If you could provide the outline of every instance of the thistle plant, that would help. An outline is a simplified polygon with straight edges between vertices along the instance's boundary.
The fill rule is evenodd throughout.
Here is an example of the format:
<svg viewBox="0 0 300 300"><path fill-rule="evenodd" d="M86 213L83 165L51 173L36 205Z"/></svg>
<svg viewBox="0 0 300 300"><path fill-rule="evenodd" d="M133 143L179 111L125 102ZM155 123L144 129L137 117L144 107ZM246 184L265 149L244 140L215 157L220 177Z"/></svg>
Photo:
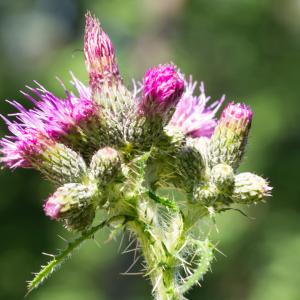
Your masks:
<svg viewBox="0 0 300 300"><path fill-rule="evenodd" d="M2 116L11 133L0 140L2 164L10 169L31 168L38 170L57 189L44 201L43 208L46 216L61 223L78 236L48 262L28 285L29 292L38 286L77 248L87 239L92 239L96 232L106 226L114 233L129 231L139 243L137 249L144 257L143 274L150 279L155 299L164 300L186 299L184 295L210 270L216 248L210 237L210 230L205 230L207 220L214 220L216 215L231 208L235 204L255 204L270 196L271 188L265 179L252 173L238 173L238 168L244 153L253 115L251 109L245 104L229 102L217 120L216 115L224 101L224 96L210 104L202 82L197 96L197 83L185 77L174 64L159 65L149 69L140 83L135 84L131 91L124 84L119 70L113 45L96 18L87 12L84 45L84 55L90 83L87 87L72 75L72 83L76 92L67 91L64 98L58 97L36 82L34 87L30 87L22 94L33 103L33 108L27 109L15 101L8 101L18 111L9 119ZM100 220L97 211L102 211Z"/></svg>

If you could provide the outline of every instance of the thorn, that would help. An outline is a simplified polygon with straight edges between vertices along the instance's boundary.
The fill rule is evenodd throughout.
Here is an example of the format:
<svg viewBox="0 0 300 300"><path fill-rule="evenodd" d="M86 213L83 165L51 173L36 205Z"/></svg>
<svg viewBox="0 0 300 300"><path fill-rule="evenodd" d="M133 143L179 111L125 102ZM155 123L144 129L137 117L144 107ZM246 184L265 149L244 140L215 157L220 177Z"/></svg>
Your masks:
<svg viewBox="0 0 300 300"><path fill-rule="evenodd" d="M122 246L124 241L125 234L123 234L121 238L119 246L117 252L120 253L121 251Z"/></svg>
<svg viewBox="0 0 300 300"><path fill-rule="evenodd" d="M102 248L99 242L94 238L93 240L96 245L99 249L103 249Z"/></svg>
<svg viewBox="0 0 300 300"><path fill-rule="evenodd" d="M215 247L214 249L219 253L225 257L227 257L226 254L225 254L219 250L219 249Z"/></svg>
<svg viewBox="0 0 300 300"><path fill-rule="evenodd" d="M48 256L54 258L55 256L56 255L45 253L47 252L42 252L42 255Z"/></svg>
<svg viewBox="0 0 300 300"><path fill-rule="evenodd" d="M61 236L60 235L56 235L65 242L68 242L68 240L67 240Z"/></svg>
<svg viewBox="0 0 300 300"><path fill-rule="evenodd" d="M154 286L153 287L152 292L153 294L159 284L161 280L162 276L162 274L160 274L159 277L158 277L156 282Z"/></svg>
<svg viewBox="0 0 300 300"><path fill-rule="evenodd" d="M130 276L143 275L145 274L142 272L137 272L135 273L120 273L120 275Z"/></svg>
<svg viewBox="0 0 300 300"><path fill-rule="evenodd" d="M123 250L122 254L128 250L132 245L135 241L133 238L124 250Z"/></svg>
<svg viewBox="0 0 300 300"><path fill-rule="evenodd" d="M136 251L141 249L139 248L132 248L134 249L130 249L126 251L124 251L123 250L122 255L127 254L133 252L135 252L136 255ZM135 257L134 258L135 260Z"/></svg>
<svg viewBox="0 0 300 300"><path fill-rule="evenodd" d="M126 275L128 272L129 274L129 272L134 266L138 261L140 259L140 255L139 257L137 257L129 267L124 273L119 273L122 275Z"/></svg>

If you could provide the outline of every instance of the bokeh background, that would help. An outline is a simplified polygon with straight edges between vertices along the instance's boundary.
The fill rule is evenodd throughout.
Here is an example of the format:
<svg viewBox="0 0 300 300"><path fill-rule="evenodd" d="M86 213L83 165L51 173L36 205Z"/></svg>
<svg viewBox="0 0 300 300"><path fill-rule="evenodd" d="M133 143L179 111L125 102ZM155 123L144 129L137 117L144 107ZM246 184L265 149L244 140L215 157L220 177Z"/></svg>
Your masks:
<svg viewBox="0 0 300 300"><path fill-rule="evenodd" d="M185 74L193 74L194 78L206 82L207 93L215 99L225 92L228 100L244 101L253 107L255 115L248 151L241 170L250 170L269 178L274 187L274 196L268 202L246 210L247 214L256 220L249 219L231 210L217 219L219 232L214 235L219 248L226 256L217 253L211 272L206 276L201 288L195 288L189 295L189 299L230 300L300 300L300 186L299 182L300 164L300 133L299 129L300 105L300 0L117 0L97 1L87 0L0 0L0 113L14 112L4 99L15 99L28 104L18 91L35 79L62 97L63 91L55 79L56 75L66 82L70 79L69 73L71 69L82 81L87 82L82 50L83 46L84 15L88 9L98 16L116 47L121 70L127 84L131 86L131 78L139 79L150 65L174 61ZM48 258L41 255L43 251L53 253L58 248L62 248L64 243L58 236L71 237L66 231L43 215L42 202L53 189L34 172L29 170L0 171L0 300L18 300L24 298L26 282ZM96 234L96 241L87 242L48 282L29 296L29 300L74 300L151 299L149 282L138 276L121 276L134 259L129 255L119 255L118 250L120 239L107 243L107 232ZM0 127L2 137L6 129L2 121Z"/></svg>

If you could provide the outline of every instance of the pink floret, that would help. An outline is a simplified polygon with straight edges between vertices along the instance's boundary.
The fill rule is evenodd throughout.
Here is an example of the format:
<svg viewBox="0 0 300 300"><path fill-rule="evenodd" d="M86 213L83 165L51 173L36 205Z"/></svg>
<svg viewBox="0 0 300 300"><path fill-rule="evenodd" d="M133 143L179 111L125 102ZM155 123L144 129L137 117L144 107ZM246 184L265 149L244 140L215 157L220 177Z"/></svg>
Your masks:
<svg viewBox="0 0 300 300"><path fill-rule="evenodd" d="M0 159L4 164L10 168L23 167L30 167L30 159L44 151L46 147L57 141L66 134L67 136L74 127L80 127L83 122L91 121L91 118L99 116L99 108L91 99L91 91L72 75L73 85L77 90L78 96L66 90L66 98L59 98L36 82L37 86L36 88L27 87L31 94L23 92L21 93L35 105L33 109L27 109L16 101L7 101L19 111L13 115L16 119L12 121L3 116L2 117L8 126L8 128L12 135L6 136L0 140L0 152L2 156Z"/></svg>
<svg viewBox="0 0 300 300"><path fill-rule="evenodd" d="M224 122L227 126L231 126L231 124L239 124L242 126L246 126L244 125L250 126L252 121L253 113L250 107L245 104L241 103L239 103L235 104L234 102L229 102L223 111L221 115L220 122Z"/></svg>
<svg viewBox="0 0 300 300"><path fill-rule="evenodd" d="M47 216L54 220L58 219L60 215L61 207L62 209L62 204L58 202L55 201L55 198L51 198L51 196L45 203L43 207L44 211L46 215Z"/></svg>
<svg viewBox="0 0 300 300"><path fill-rule="evenodd" d="M208 106L207 105L210 99L210 98L205 95L204 83L201 83L200 88L200 96L194 96L193 94L196 87L197 83L193 83L190 77L190 81L187 85L186 90L177 104L175 112L169 124L183 131L187 135L193 137L211 137L212 134L217 123L215 116L216 113L222 104L226 96L224 96L219 100L214 102Z"/></svg>
<svg viewBox="0 0 300 300"><path fill-rule="evenodd" d="M171 65L158 65L160 66L153 67L148 70L144 76L143 83L143 95L141 100L139 104L139 112L148 115L163 115L172 108L176 106L184 90L184 81L182 75L177 71L175 66Z"/></svg>

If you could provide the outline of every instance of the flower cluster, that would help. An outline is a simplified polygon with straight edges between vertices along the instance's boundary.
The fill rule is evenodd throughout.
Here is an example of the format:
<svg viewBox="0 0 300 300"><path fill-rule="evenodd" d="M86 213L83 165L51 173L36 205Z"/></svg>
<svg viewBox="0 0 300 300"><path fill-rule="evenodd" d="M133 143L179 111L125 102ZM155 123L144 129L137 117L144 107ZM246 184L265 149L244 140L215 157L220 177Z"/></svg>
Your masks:
<svg viewBox="0 0 300 300"><path fill-rule="evenodd" d="M124 86L117 63L115 50L108 36L103 30L98 21L88 13L86 17L86 29L84 43L84 53L89 79L89 86L84 85L72 75L72 82L77 92L66 91L65 98L58 97L37 83L35 87L27 87L28 92L22 94L33 103L33 108L28 109L16 101L8 101L18 111L9 118L2 116L11 133L0 140L1 163L10 168L35 168L56 186L56 191L47 198L43 206L45 214L51 219L62 222L67 229L80 233L80 237L72 243L39 273L29 285L29 290L33 289L63 261L84 240L92 237L95 232L107 224L115 230L126 229L135 234L145 260L146 273L150 278L156 299L183 299L183 295L209 270L213 255L214 246L208 234L199 236L197 229L203 218L210 218L235 204L250 204L262 201L270 195L271 188L266 180L252 173L238 173L237 169L243 156L253 116L251 108L244 104L229 102L218 119L216 115L224 102L225 96L210 104L210 97L206 96L203 83L200 84L200 95L194 95L197 84L191 80L187 81L174 64L159 65L146 71L140 89L131 91ZM102 223L92 226L97 221L96 212L101 210L105 219Z"/></svg>

